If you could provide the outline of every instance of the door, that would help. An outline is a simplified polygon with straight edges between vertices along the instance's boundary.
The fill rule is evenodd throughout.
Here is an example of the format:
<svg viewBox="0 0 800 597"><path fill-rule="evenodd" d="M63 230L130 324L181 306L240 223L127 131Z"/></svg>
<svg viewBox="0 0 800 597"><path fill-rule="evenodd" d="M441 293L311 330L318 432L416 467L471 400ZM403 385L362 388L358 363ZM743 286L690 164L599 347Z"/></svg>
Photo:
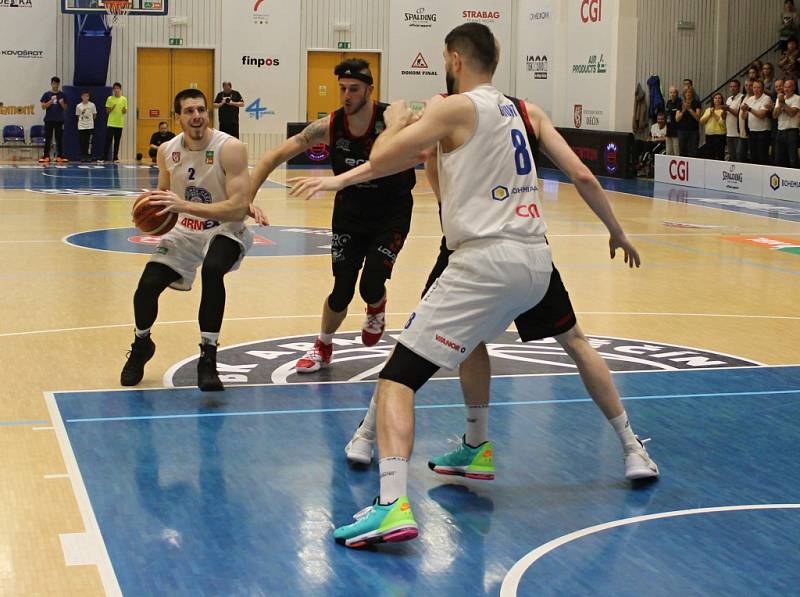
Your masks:
<svg viewBox="0 0 800 597"><path fill-rule="evenodd" d="M170 129L177 134L181 132L179 124L173 115L173 98L179 91L189 88L197 88L204 92L208 99L213 126L213 108L211 104L214 98L213 77L214 50L204 50L158 48L138 48L137 53L137 153L141 153L147 159L150 136L157 131L159 122L166 121Z"/></svg>
<svg viewBox="0 0 800 597"><path fill-rule="evenodd" d="M369 62L374 82L373 100L379 100L380 82L380 64L381 54L376 52L309 52L307 58L307 120L311 121L324 116L340 107L338 93L338 82L336 77L333 73L335 67L344 60L351 58L360 58Z"/></svg>

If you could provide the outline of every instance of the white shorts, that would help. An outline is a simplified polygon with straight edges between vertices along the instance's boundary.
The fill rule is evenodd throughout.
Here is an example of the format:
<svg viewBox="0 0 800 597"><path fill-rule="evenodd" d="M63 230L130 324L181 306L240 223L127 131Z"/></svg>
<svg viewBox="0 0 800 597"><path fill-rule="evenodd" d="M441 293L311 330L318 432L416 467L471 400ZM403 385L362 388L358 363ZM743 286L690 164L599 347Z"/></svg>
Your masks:
<svg viewBox="0 0 800 597"><path fill-rule="evenodd" d="M443 273L432 285L410 317L398 341L415 353L443 368L454 369L465 359L480 342L492 340L505 331L514 319L540 302L548 289L552 270L551 250L542 238L541 243L528 244L507 240L487 239L464 243L450 256L449 263Z"/></svg>
<svg viewBox="0 0 800 597"><path fill-rule="evenodd" d="M190 290L196 275L197 268L202 264L212 240L218 235L228 237L240 244L242 248L240 257L230 271L237 270L242 260L253 244L253 232L242 222L224 222L218 226L205 230L195 231L178 224L162 237L149 261L166 265L181 275L181 279L170 285L173 289L186 291Z"/></svg>

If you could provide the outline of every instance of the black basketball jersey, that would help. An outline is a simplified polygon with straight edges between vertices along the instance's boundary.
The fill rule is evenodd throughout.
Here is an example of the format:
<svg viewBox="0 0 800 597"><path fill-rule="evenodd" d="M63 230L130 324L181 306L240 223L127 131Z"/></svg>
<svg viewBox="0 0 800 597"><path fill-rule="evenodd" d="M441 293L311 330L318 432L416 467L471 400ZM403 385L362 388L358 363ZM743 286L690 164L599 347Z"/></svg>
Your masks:
<svg viewBox="0 0 800 597"><path fill-rule="evenodd" d="M345 113L341 108L332 113L330 121L331 155L332 170L337 175L350 170L368 161L371 150L376 138L385 128L383 115L389 104L374 103L372 123L361 137L356 137L350 133ZM391 198L410 193L416 182L416 176L413 168L385 177L347 187L338 192L336 197L362 198L374 201L383 197Z"/></svg>

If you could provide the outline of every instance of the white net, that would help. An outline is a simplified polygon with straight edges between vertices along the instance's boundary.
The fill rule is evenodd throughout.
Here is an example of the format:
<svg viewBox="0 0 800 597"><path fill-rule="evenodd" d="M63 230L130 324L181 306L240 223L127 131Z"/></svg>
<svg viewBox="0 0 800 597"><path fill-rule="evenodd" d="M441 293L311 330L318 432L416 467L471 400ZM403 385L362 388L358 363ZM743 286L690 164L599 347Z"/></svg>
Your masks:
<svg viewBox="0 0 800 597"><path fill-rule="evenodd" d="M126 21L132 7L132 0L104 0L103 5L108 15L105 18L107 28L118 28L123 27Z"/></svg>

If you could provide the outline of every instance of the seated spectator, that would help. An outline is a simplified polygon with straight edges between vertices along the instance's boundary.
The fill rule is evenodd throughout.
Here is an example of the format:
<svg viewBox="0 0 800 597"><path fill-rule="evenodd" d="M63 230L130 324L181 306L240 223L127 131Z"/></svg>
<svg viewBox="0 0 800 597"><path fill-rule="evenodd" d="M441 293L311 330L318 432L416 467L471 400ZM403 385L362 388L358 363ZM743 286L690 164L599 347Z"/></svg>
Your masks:
<svg viewBox="0 0 800 597"><path fill-rule="evenodd" d="M166 122L163 121L159 123L159 129L151 136L149 149L148 153L154 164L156 163L156 159L158 148L161 144L174 138L176 134L168 130L168 126Z"/></svg>
<svg viewBox="0 0 800 597"><path fill-rule="evenodd" d="M653 124L650 129L650 135L649 140L652 142L666 143L667 127L666 120L666 116L663 112L659 112L656 117L656 123Z"/></svg>
<svg viewBox="0 0 800 597"><path fill-rule="evenodd" d="M785 167L798 168L798 148L800 144L800 97L796 93L796 79L787 79L784 83L782 91L778 96L773 112L773 116L778 122L778 130L775 148L775 165Z"/></svg>
<svg viewBox="0 0 800 597"><path fill-rule="evenodd" d="M775 78L774 68L772 64L768 62L765 62L762 68L761 75L761 80L764 85L764 94L770 97L770 99L774 100L776 93L775 94L774 76Z"/></svg>
<svg viewBox="0 0 800 597"><path fill-rule="evenodd" d="M695 97L693 88L687 87L684 93L684 99L680 109L675 116L678 124L679 152L682 157L696 157L699 144L699 125L701 106L699 100Z"/></svg>
<svg viewBox="0 0 800 597"><path fill-rule="evenodd" d="M753 95L745 100L743 110L747 113L751 158L753 163L765 165L769 164L769 152L771 141L771 118L773 107L772 100L764 92L764 83L756 79L753 83Z"/></svg>
<svg viewBox="0 0 800 597"><path fill-rule="evenodd" d="M798 38L793 36L787 40L787 47L778 60L778 64L781 68L784 79L796 79L799 73L800 67L800 49L798 49Z"/></svg>
<svg viewBox="0 0 800 597"><path fill-rule="evenodd" d="M716 160L724 160L726 141L726 127L725 116L726 112L725 108L724 99L721 93L717 92L712 96L712 105L707 108L699 122L704 125L705 130L707 150L706 157Z"/></svg>
<svg viewBox="0 0 800 597"><path fill-rule="evenodd" d="M734 79L729 82L729 89L731 94L726 101L724 108L726 112L726 128L727 144L726 151L727 155L726 159L730 161L739 161L739 112L744 96L740 91L740 84L738 80Z"/></svg>

